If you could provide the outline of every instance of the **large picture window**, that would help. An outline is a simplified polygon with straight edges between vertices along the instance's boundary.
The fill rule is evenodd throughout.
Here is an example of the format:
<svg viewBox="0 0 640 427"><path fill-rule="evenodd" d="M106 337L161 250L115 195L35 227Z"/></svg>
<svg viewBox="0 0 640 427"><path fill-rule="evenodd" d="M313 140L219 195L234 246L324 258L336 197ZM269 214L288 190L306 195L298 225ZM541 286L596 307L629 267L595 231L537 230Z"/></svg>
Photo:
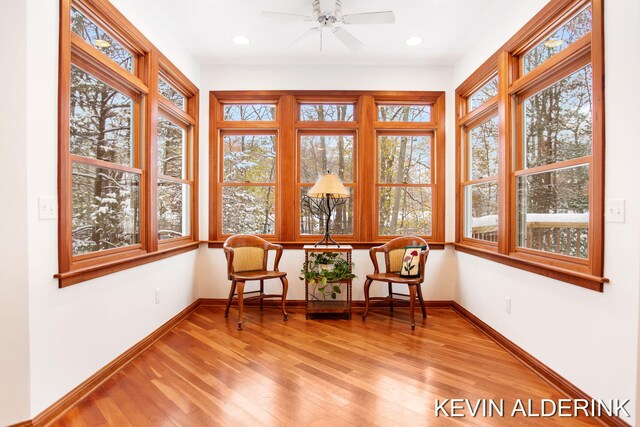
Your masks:
<svg viewBox="0 0 640 427"><path fill-rule="evenodd" d="M219 154L213 156L210 206L215 214L210 216L210 242L217 247L229 234L242 233L264 234L268 238L285 244L298 245L317 241L325 220L310 210L304 198L317 179L327 172L337 174L352 196L337 208L331 221L332 233L341 242L349 244L371 244L400 235L414 234L426 237L436 247L444 242L444 96L442 92L322 92L212 92L210 99L212 126L211 151ZM272 134L272 142L255 144L246 139L261 138Z"/></svg>
<svg viewBox="0 0 640 427"><path fill-rule="evenodd" d="M59 272L60 286L66 286L166 256L167 252L177 253L196 246L194 229L196 184L194 170L197 152L193 142L197 120L197 88L190 82L108 3L86 0L76 0L63 3L61 18L59 179Z"/></svg>
<svg viewBox="0 0 640 427"><path fill-rule="evenodd" d="M519 32L528 36L516 36L457 89L459 182L457 247L462 250L592 289L602 290L603 279L603 168L604 131L602 26L602 4L598 1L566 1L550 3L540 14L544 21L534 19L536 30Z"/></svg>

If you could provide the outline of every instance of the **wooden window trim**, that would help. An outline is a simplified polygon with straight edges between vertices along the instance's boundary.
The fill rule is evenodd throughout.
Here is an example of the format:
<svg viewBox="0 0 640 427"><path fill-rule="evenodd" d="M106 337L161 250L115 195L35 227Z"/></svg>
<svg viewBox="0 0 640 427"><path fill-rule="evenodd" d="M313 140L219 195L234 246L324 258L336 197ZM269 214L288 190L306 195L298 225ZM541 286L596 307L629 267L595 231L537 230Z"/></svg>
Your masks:
<svg viewBox="0 0 640 427"><path fill-rule="evenodd" d="M608 279L603 276L604 220L604 119L603 0L554 0L546 6L456 89L456 185L458 196L456 200L456 249L508 265L601 292ZM583 259L516 246L516 177L578 164L590 165L589 258ZM522 170L521 135L520 129L522 100L580 69L588 63L593 67L593 115L592 152L590 156ZM464 160L465 128L475 121L474 113L495 108L497 104L499 121L499 219L498 244L494 246L476 240L463 237L463 194L465 182ZM592 7L592 31L526 74L522 75L522 56L589 3ZM467 115L466 98L495 74L497 69L499 95Z"/></svg>
<svg viewBox="0 0 640 427"><path fill-rule="evenodd" d="M278 234L279 225L277 220L280 207L277 201L279 196L279 171L280 167L278 161L280 154L280 141L278 129L237 129L233 127L229 129L221 130L219 135L220 143L217 150L217 163L219 166L216 186L218 190L215 192L221 196L217 199L216 209L212 212L216 212L216 222L217 226L216 233L222 239L226 239L234 234L223 233L222 196L224 187L274 187L275 191L274 200L276 201L274 209L275 209L276 220L273 234L256 234L266 240L273 240ZM225 135L243 136L250 135L267 135L275 137L275 152L276 154L275 163L276 170L273 182L224 182L224 147L223 142ZM224 122L227 123L239 123L237 122ZM278 113L276 110L276 118Z"/></svg>
<svg viewBox="0 0 640 427"><path fill-rule="evenodd" d="M198 248L198 150L197 137L199 100L198 88L182 73L111 4L100 0L60 0L59 114L58 189L59 272L53 276L59 280L59 286L64 287ZM140 178L140 243L123 247L73 256L71 231L72 196L71 189L73 161L138 174ZM70 142L69 108L70 90L70 71L73 64L134 100L134 119L132 123L134 144L134 158L131 167L73 155L69 152ZM187 126L191 193L191 235L158 243L157 232L157 120L159 107L168 115L175 116L177 122ZM105 31L133 55L133 72L129 72L71 31L70 15L72 6ZM169 107L160 104L157 88L158 73L186 96L187 110L177 114Z"/></svg>
<svg viewBox="0 0 640 427"><path fill-rule="evenodd" d="M427 188L431 189L432 203L432 207L435 191L434 178L433 173L435 169L436 157L436 139L435 132L426 129L422 130L410 129L391 130L385 127L376 131L375 146L375 153L376 159L374 164L375 182L374 201L375 207L374 212L379 213L379 188ZM379 160L379 138L382 136L427 136L431 138L431 154L431 182L425 184L407 183L381 183L380 181L378 164ZM377 241L388 241L401 235L381 235L380 230L379 215L375 215L375 236ZM432 214L432 234L420 236L427 239L433 239L434 231L434 219L435 215Z"/></svg>
<svg viewBox="0 0 640 427"><path fill-rule="evenodd" d="M211 91L210 96L209 132L210 150L209 247L217 247L226 238L221 233L220 156L221 133L233 130L269 130L278 132L279 193L277 200L276 235L266 238L292 248L317 240L317 236L300 236L299 231L298 170L298 133L326 132L330 133L339 131L356 134L354 176L354 215L358 216L354 226L353 236L339 236L339 242L365 248L385 242L394 236L377 236L376 190L376 177L371 171L372 165L377 164L376 140L378 131L415 131L433 133L434 162L432 171L433 201L433 234L427 240L436 247L443 247L445 219L445 92L397 91ZM354 122L304 122L299 120L299 104L316 103L355 104ZM276 104L276 122L235 122L222 120L223 105L227 103L260 103L271 102ZM403 105L418 104L431 104L431 122L402 123L398 122L377 122L377 107L379 103Z"/></svg>
<svg viewBox="0 0 640 427"><path fill-rule="evenodd" d="M353 206L354 228L352 233L348 234L333 234L333 237L340 240L345 243L352 243L357 241L357 231L355 225L355 220L358 216L358 186L356 180L359 175L358 170L359 165L358 158L359 147L358 140L358 133L356 129L350 130L344 130L345 126L339 126L347 122L327 122L333 124L339 124L333 129L329 129L322 127L314 129L310 129L305 126L303 129L298 129L296 137L296 193L294 209L294 216L296 225L295 230L295 241L306 243L316 243L323 234L300 234L300 227L302 203L300 196L300 192L303 187L312 187L315 183L302 182L301 163L301 150L300 148L302 136L353 136L353 159L352 182L344 182L343 184L350 190L353 201Z"/></svg>
<svg viewBox="0 0 640 427"><path fill-rule="evenodd" d="M481 125L494 118L498 117L498 105L497 96L492 98L465 116L459 122L459 143L457 147L460 157L459 173L457 179L459 190L459 196L457 199L460 211L459 221L457 221L457 228L459 232L459 242L472 246L476 246L485 250L497 252L499 243L466 236L464 235L465 215L465 191L466 187L477 184L492 182L500 184L499 175L500 168L498 165L498 174L478 179L471 179L469 176L470 154L469 143L469 131ZM496 77L493 75L479 86L481 87L488 81ZM478 89L473 89L472 94Z"/></svg>

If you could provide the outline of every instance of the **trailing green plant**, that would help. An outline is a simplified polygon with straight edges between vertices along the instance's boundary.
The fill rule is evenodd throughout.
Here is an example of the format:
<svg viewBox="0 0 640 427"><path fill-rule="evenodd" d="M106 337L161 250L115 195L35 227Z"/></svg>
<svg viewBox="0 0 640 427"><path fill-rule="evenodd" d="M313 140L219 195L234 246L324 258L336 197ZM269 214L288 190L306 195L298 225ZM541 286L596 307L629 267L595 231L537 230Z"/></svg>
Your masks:
<svg viewBox="0 0 640 427"><path fill-rule="evenodd" d="M320 252L316 253L309 253L306 265L300 272L300 280L307 280L308 284L316 286L315 290L325 299L337 299L337 295L341 293L341 288L336 283L346 280L352 279L356 277L352 272L354 264L348 262L340 256L340 253L332 252Z"/></svg>

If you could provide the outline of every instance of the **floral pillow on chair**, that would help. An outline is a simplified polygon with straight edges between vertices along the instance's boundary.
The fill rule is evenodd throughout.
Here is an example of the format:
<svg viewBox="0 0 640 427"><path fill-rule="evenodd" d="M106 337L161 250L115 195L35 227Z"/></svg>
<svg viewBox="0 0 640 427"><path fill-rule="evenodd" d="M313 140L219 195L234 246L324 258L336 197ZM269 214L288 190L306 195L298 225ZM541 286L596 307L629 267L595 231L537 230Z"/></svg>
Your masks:
<svg viewBox="0 0 640 427"><path fill-rule="evenodd" d="M401 277L414 278L420 277L420 254L423 249L424 251L424 246L406 246L404 252L400 274Z"/></svg>

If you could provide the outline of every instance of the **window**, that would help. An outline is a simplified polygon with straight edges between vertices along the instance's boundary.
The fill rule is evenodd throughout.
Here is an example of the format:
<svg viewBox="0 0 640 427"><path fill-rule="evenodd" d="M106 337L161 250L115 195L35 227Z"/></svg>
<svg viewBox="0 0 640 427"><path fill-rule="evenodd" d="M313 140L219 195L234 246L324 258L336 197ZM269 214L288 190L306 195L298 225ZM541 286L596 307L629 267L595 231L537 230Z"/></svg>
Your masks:
<svg viewBox="0 0 640 427"><path fill-rule="evenodd" d="M581 258L588 259L589 209L589 172L591 160L592 136L592 67L588 65L548 87L522 101L522 115L519 125L523 136L519 148L522 152L522 165L516 170L518 246Z"/></svg>
<svg viewBox="0 0 640 427"><path fill-rule="evenodd" d="M64 4L61 21L60 90L59 192L60 220L59 249L59 272L60 286L65 286L156 259L165 251L179 252L195 246L193 237L195 180L193 170L195 155L192 141L196 124L197 89L163 57L152 73L137 65L148 62L148 57L155 48L110 5L92 0L79 0ZM150 83L155 80L153 74L162 81L175 92L173 96L182 98L182 106L177 115L162 105ZM157 114L157 128L151 129L147 118ZM159 67L168 78L161 80Z"/></svg>
<svg viewBox="0 0 640 427"><path fill-rule="evenodd" d="M219 155L213 156L210 204L214 213L210 218L210 244L216 247L231 233L263 233L268 239L296 246L317 241L323 233L323 219L305 203L305 196L320 176L328 172L337 174L352 195L347 202L337 208L331 223L331 233L339 242L347 244L381 242L401 234L421 234L437 247L444 239L444 94L440 92L341 92L319 91L285 92L211 92L210 112L212 119L211 150Z"/></svg>
<svg viewBox="0 0 640 427"><path fill-rule="evenodd" d="M89 44L104 54L126 70L130 72L134 72L134 58L133 54L119 43L110 35L74 7L71 7L71 30Z"/></svg>
<svg viewBox="0 0 640 427"><path fill-rule="evenodd" d="M592 20L592 10L591 6L587 6L558 29L548 36L538 45L523 55L522 60L523 75L536 68L550 58L565 49L570 45L591 32Z"/></svg>
<svg viewBox="0 0 640 427"><path fill-rule="evenodd" d="M226 235L237 234L250 234L271 235L275 234L276 164L276 134L229 134L225 133L222 137L223 178L222 189L222 233Z"/></svg>
<svg viewBox="0 0 640 427"><path fill-rule="evenodd" d="M276 108L275 104L232 104L228 105L225 105L223 112L225 121L274 121L276 118Z"/></svg>
<svg viewBox="0 0 640 427"><path fill-rule="evenodd" d="M593 26L593 22L602 22L601 3L597 9L589 1L562 1L548 5L539 15L546 17L547 26L538 24L535 31L520 31L528 37L515 38L457 89L459 172L459 219L457 240L459 249L592 289L601 290L607 279L602 277L603 235L603 113L603 76L601 43L591 43L602 38L602 27ZM482 97L488 85L495 89Z"/></svg>
<svg viewBox="0 0 640 427"><path fill-rule="evenodd" d="M472 111L484 104L493 97L497 96L498 92L498 81L497 77L495 77L475 92L469 97L469 111Z"/></svg>
<svg viewBox="0 0 640 427"><path fill-rule="evenodd" d="M426 105L378 105L378 120L382 122L429 122L431 119L431 113L430 106Z"/></svg>
<svg viewBox="0 0 640 427"><path fill-rule="evenodd" d="M158 90L161 95L182 110L186 110L186 97L177 90L170 85L166 80L159 76L158 83Z"/></svg>
<svg viewBox="0 0 640 427"><path fill-rule="evenodd" d="M300 107L300 119L304 121L354 121L354 104L302 104Z"/></svg>
<svg viewBox="0 0 640 427"><path fill-rule="evenodd" d="M378 138L378 185L377 203L378 219L378 235L383 236L416 235L430 236L432 232L432 194L431 185L432 157L432 135L393 133L379 133Z"/></svg>
<svg viewBox="0 0 640 427"><path fill-rule="evenodd" d="M355 137L353 133L339 134L335 132L327 133L302 133L299 138L299 151L300 155L299 168L299 189L301 210L300 215L300 235L319 235L324 233L324 226L325 218L315 216L316 212L311 212L308 205L304 202L304 198L309 190L320 177L328 172L337 174L347 188L351 192L351 196L346 203L337 207L332 222L332 235L352 235L354 222L354 203L356 196L354 192L355 162Z"/></svg>
<svg viewBox="0 0 640 427"><path fill-rule="evenodd" d="M465 154L467 158L465 165L465 179L463 183L464 199L464 230L463 237L490 242L497 242L498 222L498 117L494 117L469 125L465 133L466 139Z"/></svg>

